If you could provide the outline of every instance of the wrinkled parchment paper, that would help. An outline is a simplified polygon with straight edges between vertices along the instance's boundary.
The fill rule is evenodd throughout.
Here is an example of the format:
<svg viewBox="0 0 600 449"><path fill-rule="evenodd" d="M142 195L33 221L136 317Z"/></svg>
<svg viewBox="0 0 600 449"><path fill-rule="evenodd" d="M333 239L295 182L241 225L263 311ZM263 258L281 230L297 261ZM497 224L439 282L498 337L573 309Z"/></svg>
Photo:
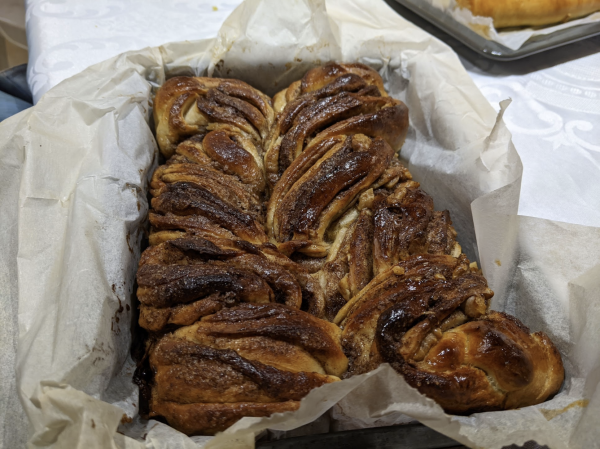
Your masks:
<svg viewBox="0 0 600 449"><path fill-rule="evenodd" d="M560 30L600 21L600 12L593 13L584 17L553 25L540 27L527 27L515 29L498 30L494 27L492 18L473 15L471 11L465 8L458 8L455 0L419 0L427 2L451 15L455 20L469 28L485 38L499 43L513 50L518 50L525 42L534 37L545 36Z"/></svg>
<svg viewBox="0 0 600 449"><path fill-rule="evenodd" d="M3 250L0 254L1 298L9 326L0 328L3 356L11 364L17 339L16 376L3 365L1 398L16 423L4 424L4 441L29 439L30 448L252 448L256 436L268 428L280 433L309 423L332 410L332 427L338 429L393 424L416 419L468 446L490 449L531 440L557 448L592 447L600 435L595 418L600 408L600 348L600 229L517 215L522 166L501 118L507 102L498 116L468 76L454 53L446 46L395 14L385 3L366 0L294 0L283 4L277 0L247 0L228 18L216 39L178 43L127 53L90 68L51 89L37 105L0 125L0 197ZM546 331L562 351L568 378L556 398L534 407L462 417L445 415L439 406L407 385L387 364L368 374L315 389L304 399L299 410L266 418L244 418L218 437L187 437L162 423L138 419L138 392L130 378L135 367L130 355L134 279L148 208L146 197L148 180L157 162L158 152L150 127L151 93L165 78L179 74L213 75L240 78L271 95L300 77L307 69L331 60L367 63L381 72L389 92L409 105L411 126L402 154L415 178L434 198L437 209L450 209L464 252L479 260L495 294L493 307L516 315L535 331ZM27 438L23 416L16 402L15 384L30 424Z"/></svg>

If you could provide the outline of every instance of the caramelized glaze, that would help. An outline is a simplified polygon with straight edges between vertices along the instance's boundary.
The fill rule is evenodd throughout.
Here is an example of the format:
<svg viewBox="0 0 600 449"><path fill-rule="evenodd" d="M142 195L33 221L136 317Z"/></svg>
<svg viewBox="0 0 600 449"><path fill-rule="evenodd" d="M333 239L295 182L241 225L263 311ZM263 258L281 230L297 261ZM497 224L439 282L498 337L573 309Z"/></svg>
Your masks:
<svg viewBox="0 0 600 449"><path fill-rule="evenodd" d="M515 408L542 402L559 390L564 377L564 371L559 353L544 333L532 333L515 318L498 312L488 312L488 302L493 293L480 273L472 268L464 255L459 257L422 255L409 257L375 279L341 310L334 321L343 325L342 344L350 362L347 376L367 372L384 362L388 362L415 388L435 400L449 413L459 414ZM479 301L483 307L470 307L468 302L475 303Z"/></svg>
<svg viewBox="0 0 600 449"><path fill-rule="evenodd" d="M299 401L314 388L337 380L347 367L347 360L340 346L340 330L335 325L284 305L272 304L242 304L206 317L190 326L184 327L159 339L150 349L149 366L152 373L150 381L150 417L162 416L171 425L189 434L213 434L224 429L243 416L267 416L278 411L295 410Z"/></svg>
<svg viewBox="0 0 600 449"><path fill-rule="evenodd" d="M186 434L215 434L245 416L259 417L299 408L299 401L315 387L375 369L380 363L389 362L407 382L437 402L449 413L499 410L537 404L557 392L565 376L560 355L545 333L532 333L514 317L488 310L492 293L480 271L463 255L448 211L435 211L433 199L421 189L396 155L408 131L408 110L403 103L388 96L378 73L365 65L331 63L315 68L271 99L239 80L177 77L167 81L156 95L154 108L158 144L167 161L156 170L151 181L150 246L142 255L137 279L141 326L150 332L144 361L135 374L146 402L140 407L144 416L159 418Z"/></svg>

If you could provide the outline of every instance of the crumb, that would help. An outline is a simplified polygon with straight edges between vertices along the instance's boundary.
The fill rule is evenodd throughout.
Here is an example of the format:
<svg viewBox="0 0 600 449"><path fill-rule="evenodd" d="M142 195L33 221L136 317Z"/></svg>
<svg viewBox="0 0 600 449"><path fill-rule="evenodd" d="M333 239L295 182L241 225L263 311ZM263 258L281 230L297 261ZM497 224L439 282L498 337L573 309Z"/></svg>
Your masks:
<svg viewBox="0 0 600 449"><path fill-rule="evenodd" d="M121 419L121 424L131 423L133 420L133 419L129 417L125 414L123 414L123 417Z"/></svg>

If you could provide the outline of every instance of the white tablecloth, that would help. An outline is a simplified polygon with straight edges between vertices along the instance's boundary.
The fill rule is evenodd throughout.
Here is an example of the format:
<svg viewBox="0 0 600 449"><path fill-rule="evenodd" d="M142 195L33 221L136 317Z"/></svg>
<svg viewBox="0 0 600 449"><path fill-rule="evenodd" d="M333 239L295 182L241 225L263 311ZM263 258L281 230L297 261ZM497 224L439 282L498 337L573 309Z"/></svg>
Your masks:
<svg viewBox="0 0 600 449"><path fill-rule="evenodd" d="M403 15L450 45L459 55L466 69L486 98L499 110L499 101L509 98L513 100L504 117L524 166L519 214L591 226L600 226L600 180L598 176L600 165L600 36L582 41L512 62L497 62L482 57L404 8L394 7ZM568 185L578 196L567 196L563 192Z"/></svg>
<svg viewBox="0 0 600 449"><path fill-rule="evenodd" d="M63 80L94 64L126 51L161 45L168 42L201 39L215 36L224 20L242 0L48 0L27 0L26 22L29 53L28 79L35 102L48 90Z"/></svg>

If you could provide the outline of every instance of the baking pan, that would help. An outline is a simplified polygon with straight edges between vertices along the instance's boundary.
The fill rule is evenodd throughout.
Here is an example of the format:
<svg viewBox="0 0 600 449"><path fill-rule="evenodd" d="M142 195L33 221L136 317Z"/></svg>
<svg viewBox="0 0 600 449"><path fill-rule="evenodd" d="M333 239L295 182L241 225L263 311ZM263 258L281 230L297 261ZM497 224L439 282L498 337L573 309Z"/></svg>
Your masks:
<svg viewBox="0 0 600 449"><path fill-rule="evenodd" d="M321 449L439 449L467 449L463 445L421 424L409 424L396 426L362 429L296 437L272 441L259 441L255 444L257 449L294 449L298 448Z"/></svg>
<svg viewBox="0 0 600 449"><path fill-rule="evenodd" d="M396 0L396 2L432 23L476 52L490 59L507 61L523 58L547 50L588 38L600 34L600 22L590 23L564 29L546 35L533 37L526 42L517 50L510 49L494 41L488 40L462 24L453 19L450 15L426 2L419 0Z"/></svg>

